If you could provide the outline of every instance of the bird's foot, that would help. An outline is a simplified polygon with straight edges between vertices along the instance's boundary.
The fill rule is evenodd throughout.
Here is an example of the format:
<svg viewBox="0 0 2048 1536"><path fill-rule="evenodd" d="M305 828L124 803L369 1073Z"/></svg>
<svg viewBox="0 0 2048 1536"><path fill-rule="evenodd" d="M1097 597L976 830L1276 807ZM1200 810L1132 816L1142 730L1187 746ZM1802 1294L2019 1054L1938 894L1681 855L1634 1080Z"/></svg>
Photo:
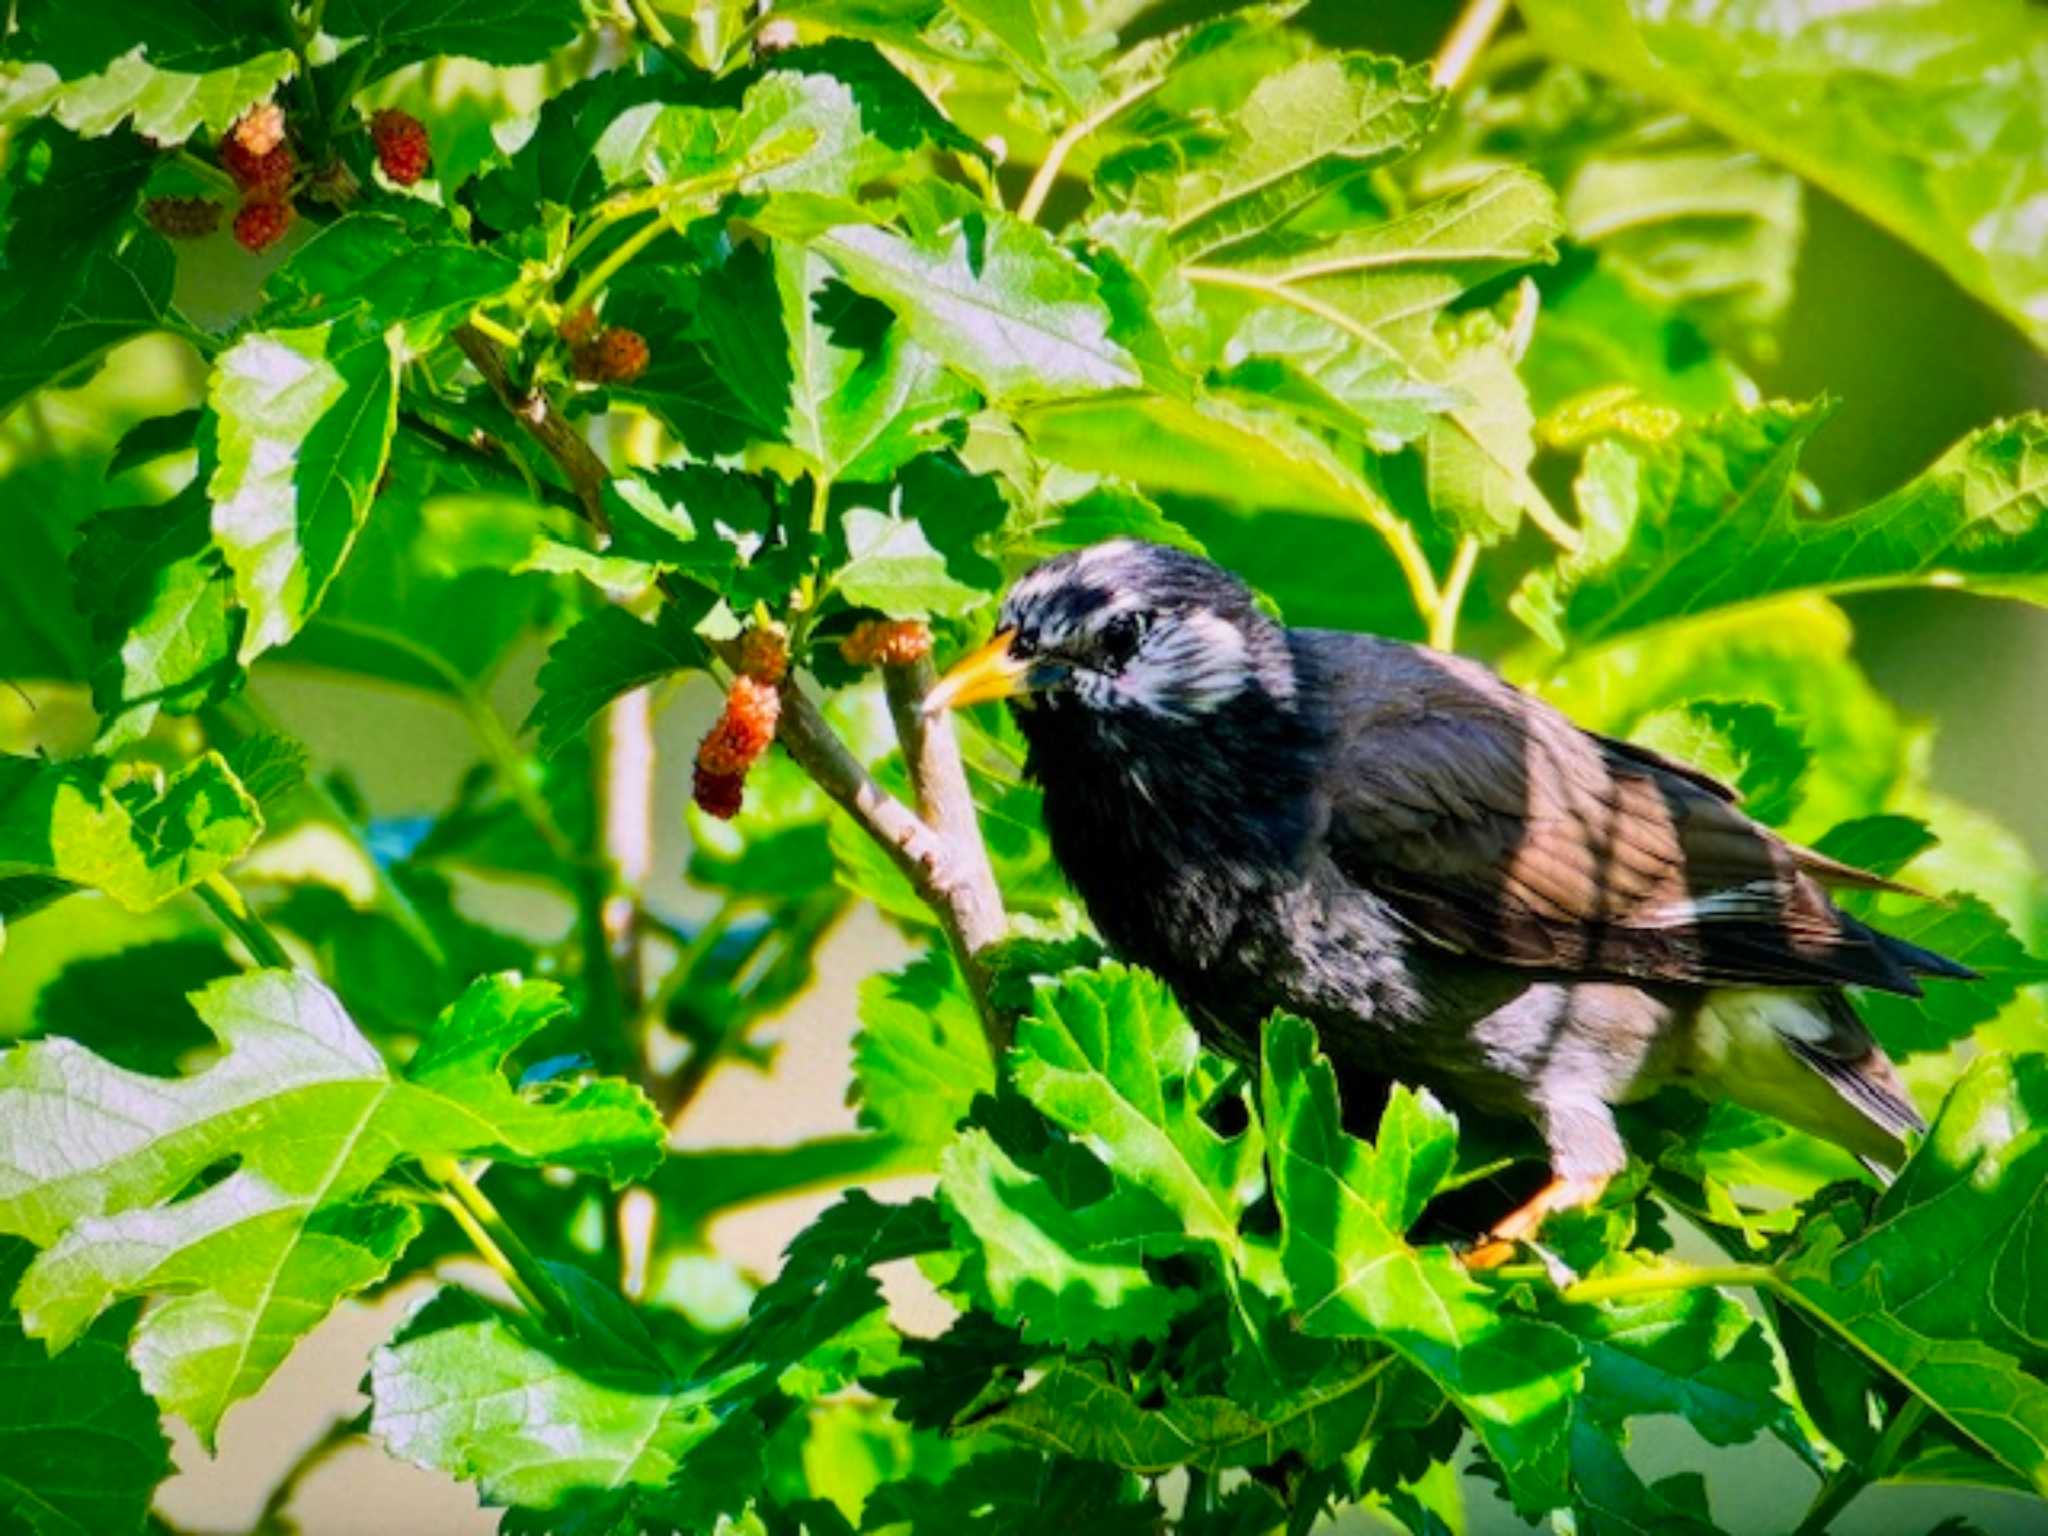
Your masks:
<svg viewBox="0 0 2048 1536"><path fill-rule="evenodd" d="M1608 1183L1607 1176L1588 1178L1554 1178L1523 1205L1497 1222L1483 1240L1460 1256L1467 1270L1481 1271L1496 1268L1509 1261L1523 1243L1533 1247L1555 1280L1560 1273L1570 1277L1572 1272L1555 1256L1533 1242L1545 1219L1555 1211L1591 1205L1597 1201Z"/></svg>

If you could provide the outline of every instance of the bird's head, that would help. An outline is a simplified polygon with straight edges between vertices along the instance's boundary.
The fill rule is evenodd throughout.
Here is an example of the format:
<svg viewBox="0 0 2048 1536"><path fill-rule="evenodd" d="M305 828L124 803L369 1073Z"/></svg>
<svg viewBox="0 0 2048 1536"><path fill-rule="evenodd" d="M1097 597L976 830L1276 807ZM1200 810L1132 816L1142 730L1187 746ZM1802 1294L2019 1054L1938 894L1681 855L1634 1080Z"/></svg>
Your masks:
<svg viewBox="0 0 2048 1536"><path fill-rule="evenodd" d="M927 712L998 698L1013 700L1027 722L1034 714L1080 711L1106 725L1198 725L1254 695L1285 703L1293 696L1294 679L1283 631L1257 607L1245 584L1213 563L1177 549L1130 540L1117 540L1052 558L1021 577L1004 598L994 639L953 667L924 702Z"/></svg>

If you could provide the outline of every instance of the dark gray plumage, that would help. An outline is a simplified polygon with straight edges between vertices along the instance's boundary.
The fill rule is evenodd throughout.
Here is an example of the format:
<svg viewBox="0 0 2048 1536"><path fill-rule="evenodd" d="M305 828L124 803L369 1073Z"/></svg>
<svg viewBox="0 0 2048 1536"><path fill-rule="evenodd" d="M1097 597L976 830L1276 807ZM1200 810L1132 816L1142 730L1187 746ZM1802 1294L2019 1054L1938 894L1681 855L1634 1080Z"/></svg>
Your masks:
<svg viewBox="0 0 2048 1536"><path fill-rule="evenodd" d="M1360 634L1282 628L1261 613L1243 583L1208 562L1172 549L1123 541L1059 557L1021 578L1005 599L996 643L948 675L933 704L1009 695L1029 746L1028 772L1042 785L1052 849L1111 947L1162 975L1221 1047L1248 1053L1262 1018L1282 1007L1310 1019L1338 1061L1432 1085L1479 1108L1529 1116L1547 1142L1557 1183L1495 1231L1527 1237L1546 1210L1592 1198L1626 1160L1610 1107L1679 1081L1766 1111L1885 1165L1897 1163L1903 1133L1923 1125L1893 1068L1840 992L1851 985L1917 995L1917 975L1969 977L1957 964L1872 929L1833 905L1826 886L1888 883L1788 843L1742 814L1728 788L1681 762L1582 731L1554 709L1466 659Z"/></svg>

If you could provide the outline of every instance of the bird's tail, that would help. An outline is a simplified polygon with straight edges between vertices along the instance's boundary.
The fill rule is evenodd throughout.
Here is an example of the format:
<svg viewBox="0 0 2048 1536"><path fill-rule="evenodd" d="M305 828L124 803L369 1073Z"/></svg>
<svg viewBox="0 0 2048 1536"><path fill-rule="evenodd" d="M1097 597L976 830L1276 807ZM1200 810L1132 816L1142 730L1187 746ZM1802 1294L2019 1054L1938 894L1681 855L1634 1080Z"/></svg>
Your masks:
<svg viewBox="0 0 2048 1536"><path fill-rule="evenodd" d="M1927 1128L1892 1063L1840 991L1728 990L1711 994L1696 1030L1697 1049L1717 1058L1700 1066L1732 1100L1842 1145L1875 1170L1897 1168L1904 1159L1904 1137Z"/></svg>

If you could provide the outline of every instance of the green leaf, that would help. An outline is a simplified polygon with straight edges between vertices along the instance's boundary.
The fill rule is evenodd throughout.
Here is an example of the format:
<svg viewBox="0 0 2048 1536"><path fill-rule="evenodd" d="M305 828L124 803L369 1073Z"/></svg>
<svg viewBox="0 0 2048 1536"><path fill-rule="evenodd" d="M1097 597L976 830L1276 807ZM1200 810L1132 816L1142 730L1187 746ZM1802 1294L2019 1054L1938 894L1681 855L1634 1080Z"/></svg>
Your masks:
<svg viewBox="0 0 2048 1536"><path fill-rule="evenodd" d="M0 122L47 114L86 138L101 137L131 122L135 131L160 145L177 145L201 130L218 135L255 103L267 100L297 71L297 56L288 49L276 49L216 70L192 74L158 68L136 52L114 60L103 72L66 82L46 66L31 65L14 79L0 108Z"/></svg>
<svg viewBox="0 0 2048 1536"><path fill-rule="evenodd" d="M861 1123L913 1146L940 1149L967 1115L976 1096L995 1091L995 1073L979 1015L948 955L936 948L900 971L873 975L861 983L859 1001L861 1031L854 1039L854 1080Z"/></svg>
<svg viewBox="0 0 2048 1536"><path fill-rule="evenodd" d="M1021 1326L1025 1339L1075 1349L1158 1338L1194 1299L1189 1292L1159 1284L1140 1263L1146 1253L1171 1249L1181 1232L1173 1212L1139 1190L1094 1191L1100 1198L1073 1204L1053 1183L1016 1162L985 1129L969 1126L947 1148L941 1160L940 1196L967 1257L955 1284L1001 1320Z"/></svg>
<svg viewBox="0 0 2048 1536"><path fill-rule="evenodd" d="M110 954L85 956L71 961L36 996L33 1037L63 1036L75 1040L119 1066L160 1076L172 1075L189 1056L210 1046L213 1040L190 1005L189 994L238 970L219 942L207 936L144 942Z"/></svg>
<svg viewBox="0 0 2048 1536"><path fill-rule="evenodd" d="M1148 1487L1128 1472L1100 1464L1015 1450L980 1455L942 1481L919 1477L886 1484L874 1491L864 1509L864 1529L880 1530L899 1525L918 1532L975 1532L977 1536L1033 1536L1054 1529L1071 1536L1123 1536L1159 1528L1164 1512Z"/></svg>
<svg viewBox="0 0 2048 1536"><path fill-rule="evenodd" d="M1513 601L1516 611L1552 644L1578 646L1732 604L1800 590L1832 591L1906 585L1956 586L2048 603L2048 418L2028 416L1982 428L1951 448L1933 466L1889 496L1855 513L1815 519L1798 510L1793 479L1799 451L1828 415L1828 407L1775 404L1723 415L1658 444L1596 443L1588 452L1577 488L1589 535L1584 549L1527 578Z"/></svg>
<svg viewBox="0 0 2048 1536"><path fill-rule="evenodd" d="M1441 104L1425 68L1365 54L1315 55L1261 79L1228 118L1222 134L1196 132L1184 148L1187 164L1151 171L1151 155L1133 156L1144 172L1113 192L1135 208L1167 219L1176 248L1186 260L1200 259L1278 227L1332 188L1412 148L1434 120Z"/></svg>
<svg viewBox="0 0 2048 1536"><path fill-rule="evenodd" d="M398 361L377 319L360 311L323 324L247 334L220 356L207 394L217 418L218 465L208 482L215 539L226 558L248 620L238 654L243 664L293 637L319 607L365 521L386 464L396 420Z"/></svg>
<svg viewBox="0 0 2048 1536"><path fill-rule="evenodd" d="M75 589L101 652L92 677L94 706L102 720L98 746L104 751L142 738L161 709L185 715L228 695L241 681L235 656L243 621L224 562L211 542L210 507L197 480L179 495L163 505L116 508L101 513L84 528L72 562Z"/></svg>
<svg viewBox="0 0 2048 1536"><path fill-rule="evenodd" d="M516 1091L500 1070L517 1045L567 1011L557 988L504 976L479 980L428 1029L405 1073L394 1075L323 985L305 974L267 971L216 982L193 1001L223 1051L214 1063L183 1078L153 1078L120 1069L62 1038L23 1045L0 1056L0 1224L43 1247L16 1294L28 1331L61 1349L123 1297L170 1294L139 1325L132 1354L153 1397L210 1440L225 1409L263 1384L299 1339L342 1298L380 1280L419 1228L415 1207L376 1198L371 1186L398 1160L478 1154L525 1165L551 1162L623 1180L658 1161L662 1122L639 1091L617 1081ZM194 1181L226 1161L234 1171L194 1189Z"/></svg>
<svg viewBox="0 0 2048 1536"><path fill-rule="evenodd" d="M1039 228L994 211L954 222L930 239L915 239L871 225L844 225L820 237L816 243L852 287L894 308L911 338L998 400L1028 401L1085 395L1137 384L1138 376L1130 355L1109 336L1109 317L1092 275Z"/></svg>
<svg viewBox="0 0 2048 1536"><path fill-rule="evenodd" d="M1224 1138L1204 1123L1200 1049L1194 1032L1161 982L1146 973L1113 964L1036 987L1032 1012L1018 1023L1011 1071L1019 1090L1053 1122L1094 1149L1118 1178L1157 1197L1176 1213L1188 1235L1233 1257L1241 1251L1238 1221L1261 1186L1260 1142L1255 1130Z"/></svg>
<svg viewBox="0 0 2048 1536"><path fill-rule="evenodd" d="M1910 816L1879 814L1840 823L1814 844L1817 850L1846 864L1888 877L1896 875L1918 855L1937 845L1938 839L1925 822Z"/></svg>
<svg viewBox="0 0 2048 1536"><path fill-rule="evenodd" d="M1130 1391L1110 1380L1106 1368L1098 1362L1062 1360L1049 1367L1035 1386L999 1410L976 1420L976 1425L1045 1450L1109 1464L1143 1476L1159 1476L1185 1464L1212 1473L1239 1466L1268 1466L1297 1455L1310 1466L1324 1466L1354 1449L1368 1436L1384 1395L1400 1378L1387 1370L1393 1359L1384 1357L1332 1374L1332 1379L1270 1408L1251 1408L1230 1397L1169 1394L1161 1407L1141 1403Z"/></svg>
<svg viewBox="0 0 2048 1536"><path fill-rule="evenodd" d="M1557 1308L1554 1317L1579 1338L1587 1358L1581 1409L1610 1432L1630 1418L1668 1413L1683 1415L1710 1445L1725 1446L1747 1441L1779 1422L1785 1411L1776 1396L1778 1375L1769 1340L1755 1319L1741 1304L1719 1289L1704 1287L1663 1293L1646 1292L1591 1306ZM1587 1274L1589 1279L1642 1273L1653 1267L1630 1257L1615 1254Z"/></svg>
<svg viewBox="0 0 2048 1536"><path fill-rule="evenodd" d="M987 602L991 596L949 576L945 556L933 547L920 523L867 507L851 507L840 519L848 557L831 578L831 587L854 606L875 608L893 617L959 616Z"/></svg>
<svg viewBox="0 0 2048 1536"><path fill-rule="evenodd" d="M1524 509L1545 516L1549 505L1528 475L1534 449L1531 412L1514 367L1526 338L1534 297L1517 293L1506 324L1481 311L1446 324L1443 311L1468 291L1519 267L1550 260L1562 224L1553 192L1526 169L1510 169L1378 224L1349 229L1325 241L1303 235L1254 241L1186 273L1212 299L1288 308L1318 320L1333 346L1339 337L1351 348L1353 371L1388 365L1401 371L1421 398L1436 401L1440 414L1428 423L1422 446L1433 506L1465 529L1493 539L1512 529Z"/></svg>
<svg viewBox="0 0 2048 1536"><path fill-rule="evenodd" d="M528 1329L464 1292L446 1289L371 1359L368 1387L372 1401L370 1431L395 1457L476 1484L485 1503L549 1510L574 1503L586 1515L604 1514L605 1522L590 1528L611 1531L614 1521L631 1515L638 1530L659 1519L660 1492L689 1472L691 1453L711 1439L721 1424L706 1391L689 1391L649 1363L638 1371L555 1344L545 1347ZM588 1491L602 1498L578 1501Z"/></svg>
<svg viewBox="0 0 2048 1536"><path fill-rule="evenodd" d="M17 34L8 50L14 55L51 63L66 80L96 73L121 55L139 47L158 70L204 73L235 65L293 40L280 27L280 15L267 0L103 0L88 9L66 4L61 0L22 0L16 9Z"/></svg>
<svg viewBox="0 0 2048 1536"><path fill-rule="evenodd" d="M1952 891L1941 902L1921 902L1898 912L1887 911L1874 920L1885 931L1959 961L1978 973L1979 980L1967 983L1932 981L1921 999L1872 992L1859 999L1859 1009L1886 1046L1902 1054L1947 1048L1996 1016L2023 987L2048 983L2048 960L2031 955L2006 922L1981 897Z"/></svg>
<svg viewBox="0 0 2048 1536"><path fill-rule="evenodd" d="M1578 1344L1561 1329L1506 1312L1499 1296L1474 1281L1447 1249L1409 1247L1402 1230L1450 1170L1456 1124L1433 1100L1398 1087L1383 1116L1377 1146L1357 1141L1341 1131L1334 1072L1317 1051L1314 1031L1300 1021L1281 1016L1268 1023L1264 1037L1261 1100L1283 1230L1282 1260L1301 1327L1312 1336L1366 1338L1385 1343L1432 1379L1464 1413L1506 1475L1517 1508L1532 1514L1564 1503L1572 1408L1585 1364Z"/></svg>
<svg viewBox="0 0 2048 1536"><path fill-rule="evenodd" d="M30 758L0 756L0 876L40 875L103 891L126 910L139 912L161 903L229 865L251 846L263 827L258 807L216 753L209 753L158 784L99 758L52 763Z"/></svg>
<svg viewBox="0 0 2048 1536"><path fill-rule="evenodd" d="M12 1308L0 1308L0 1524L38 1536L121 1536L141 1530L156 1487L171 1471L169 1451L156 1411L122 1352L137 1308L125 1307L102 1319L65 1353L53 1359L43 1344L27 1335ZM13 1293L33 1252L26 1243L0 1238L0 1298Z"/></svg>
<svg viewBox="0 0 2048 1536"><path fill-rule="evenodd" d="M1935 1126L1866 1219L1849 1203L1811 1212L1798 1245L1776 1269L1791 1298L2040 1491L2048 1496L2048 1385L2037 1369L2048 1340L2048 1312L2037 1280L2048 1171L2048 1056L1988 1056L1973 1065L1951 1093Z"/></svg>
<svg viewBox="0 0 2048 1536"><path fill-rule="evenodd" d="M15 339L0 358L0 412L29 393L94 363L113 346L160 325L169 308L174 263L168 244L153 232L132 229L130 216L153 167L154 148L125 131L89 142L41 124L12 136L0 192L7 228L4 250L5 289L0 294L0 332Z"/></svg>
<svg viewBox="0 0 2048 1536"><path fill-rule="evenodd" d="M2033 221L2048 187L2048 91L2045 87L2040 13L2020 0L1962 0L1933 7L1883 0L1846 12L1818 0L1762 5L1749 0L1715 0L1673 11L1641 0L1535 0L1525 14L1539 46L1559 56L1612 75L1812 180L1938 263L1963 286L2020 325L2040 345L2048 345L2048 257Z"/></svg>
<svg viewBox="0 0 2048 1536"><path fill-rule="evenodd" d="M448 54L503 65L541 62L582 34L585 18L580 0L331 0L322 16L325 30L339 38L366 37L379 56L380 73L419 58Z"/></svg>
<svg viewBox="0 0 2048 1536"><path fill-rule="evenodd" d="M618 608L609 606L598 609L556 641L538 678L540 694L524 726L538 731L541 752L551 755L576 737L590 718L618 695L682 669L705 665L708 653L681 611L665 606L651 623Z"/></svg>
<svg viewBox="0 0 2048 1536"><path fill-rule="evenodd" d="M335 221L297 249L266 282L268 301L261 318L264 329L273 331L334 320L360 306L380 330L402 322L407 347L422 355L480 305L510 290L521 278L517 264L504 256L457 241L426 239L397 218L358 212Z"/></svg>
<svg viewBox="0 0 2048 1536"><path fill-rule="evenodd" d="M1708 699L1656 711L1640 719L1630 730L1630 739L1677 758L1734 785L1742 795L1744 811L1769 825L1786 822L1798 805L1801 782L1813 757L1799 729L1768 704L1753 701Z"/></svg>
<svg viewBox="0 0 2048 1536"><path fill-rule="evenodd" d="M840 337L835 328L859 326L858 299L831 278L833 269L820 254L803 247L777 241L774 251L775 282L788 343L787 440L805 456L812 473L831 481L885 481L912 458L943 445L938 430L974 404L973 391L912 339L902 323L889 325L879 335ZM758 326L758 311L748 318Z"/></svg>

